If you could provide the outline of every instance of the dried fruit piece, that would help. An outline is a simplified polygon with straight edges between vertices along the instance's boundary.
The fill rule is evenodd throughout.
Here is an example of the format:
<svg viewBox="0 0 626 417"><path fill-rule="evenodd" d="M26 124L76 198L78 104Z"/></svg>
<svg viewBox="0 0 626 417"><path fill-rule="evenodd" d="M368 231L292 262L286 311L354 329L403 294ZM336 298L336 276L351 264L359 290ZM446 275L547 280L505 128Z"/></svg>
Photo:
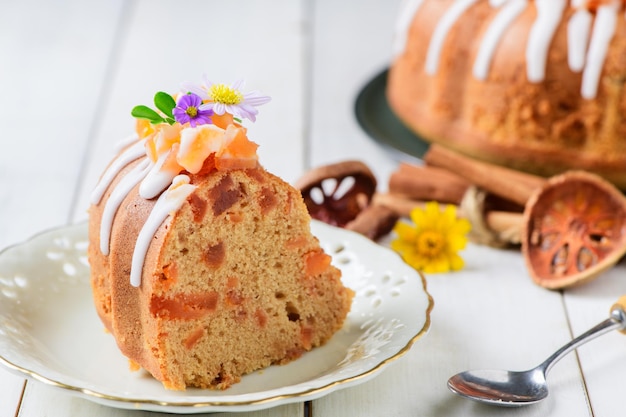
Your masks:
<svg viewBox="0 0 626 417"><path fill-rule="evenodd" d="M557 289L589 281L616 263L626 251L626 198L614 186L597 176L586 172L573 171L552 178L528 200L524 214L525 229L522 236L522 250L532 279L541 286L552 289Z"/></svg>

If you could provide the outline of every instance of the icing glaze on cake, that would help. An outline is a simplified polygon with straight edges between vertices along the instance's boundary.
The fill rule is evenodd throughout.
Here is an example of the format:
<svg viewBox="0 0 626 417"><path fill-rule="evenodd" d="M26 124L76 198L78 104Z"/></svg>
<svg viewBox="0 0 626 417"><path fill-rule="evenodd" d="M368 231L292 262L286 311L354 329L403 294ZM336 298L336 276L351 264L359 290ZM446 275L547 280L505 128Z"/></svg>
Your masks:
<svg viewBox="0 0 626 417"><path fill-rule="evenodd" d="M592 98L596 96L601 71L609 45L614 35L618 18L624 14L621 10L621 0L611 1L597 5L599 1L571 0L569 7L576 9L567 22L568 44L568 61L571 71L584 73L580 93L586 98ZM527 77L530 82L540 82L544 80L550 45L568 4L568 0L535 0L537 14L530 31L525 50ZM473 76L480 80L486 80L491 61L501 39L514 20L528 7L531 0L488 0L489 5L496 10L496 14L486 29L473 65ZM437 71L446 36L452 27L462 16L465 11L480 0L459 0L452 3L438 22L430 40L424 71L432 75ZM413 16L419 9L423 0L405 0L405 7L397 23L395 55L401 54L404 50L409 27ZM593 4L596 8L595 17L590 10Z"/></svg>

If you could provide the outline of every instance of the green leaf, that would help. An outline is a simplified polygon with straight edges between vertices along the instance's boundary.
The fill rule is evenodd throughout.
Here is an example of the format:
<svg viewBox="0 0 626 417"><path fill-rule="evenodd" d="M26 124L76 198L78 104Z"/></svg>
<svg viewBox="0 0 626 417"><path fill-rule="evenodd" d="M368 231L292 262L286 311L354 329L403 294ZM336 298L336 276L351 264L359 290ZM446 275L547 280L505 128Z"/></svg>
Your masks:
<svg viewBox="0 0 626 417"><path fill-rule="evenodd" d="M167 116L173 118L172 111L176 105L176 103L172 96L164 92L157 92L154 98L154 102L157 108L163 112Z"/></svg>
<svg viewBox="0 0 626 417"><path fill-rule="evenodd" d="M154 123L159 123L165 121L157 112L150 108L146 106L142 105L138 105L132 109L131 114L133 117L147 119Z"/></svg>

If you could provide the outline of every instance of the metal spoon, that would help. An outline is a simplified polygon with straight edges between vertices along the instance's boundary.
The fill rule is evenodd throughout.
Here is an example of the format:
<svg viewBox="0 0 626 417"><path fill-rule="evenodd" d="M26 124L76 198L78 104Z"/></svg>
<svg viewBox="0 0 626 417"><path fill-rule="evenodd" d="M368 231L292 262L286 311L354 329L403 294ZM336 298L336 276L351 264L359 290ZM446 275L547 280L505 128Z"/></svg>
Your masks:
<svg viewBox="0 0 626 417"><path fill-rule="evenodd" d="M461 396L477 401L493 405L508 407L515 407L537 403L547 397L548 391L546 376L554 364L574 349L595 338L616 329L626 333L626 296L622 296L615 305L611 307L610 317L566 344L535 368L525 371L488 370L466 371L453 376L448 381L448 386L451 391Z"/></svg>

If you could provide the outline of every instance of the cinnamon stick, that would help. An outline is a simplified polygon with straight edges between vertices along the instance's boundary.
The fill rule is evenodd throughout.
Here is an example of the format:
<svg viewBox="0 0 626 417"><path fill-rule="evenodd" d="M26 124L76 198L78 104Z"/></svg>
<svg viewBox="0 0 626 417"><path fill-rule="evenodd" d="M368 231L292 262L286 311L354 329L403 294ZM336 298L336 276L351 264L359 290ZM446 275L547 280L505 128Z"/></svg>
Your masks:
<svg viewBox="0 0 626 417"><path fill-rule="evenodd" d="M485 225L501 240L509 243L516 244L520 242L521 231L523 227L523 215L519 213L508 212L495 210L486 212L484 216ZM411 211L415 208L424 208L427 202L413 200L405 197L387 193L376 193L372 201L373 205L386 207L401 217L408 217ZM464 217L465 215L459 207L459 215Z"/></svg>
<svg viewBox="0 0 626 417"><path fill-rule="evenodd" d="M470 184L470 183L457 175L447 170L430 166L419 166L406 163L401 163L398 169L391 174L389 181L389 190L391 193L407 197L416 200L422 200L424 201L433 200L444 203L450 203L458 205L461 201Z"/></svg>
<svg viewBox="0 0 626 417"><path fill-rule="evenodd" d="M409 217L410 212L415 208L424 208L427 202L423 201L413 200L406 197L388 193L375 193L372 199L372 205L386 207L390 209L401 217Z"/></svg>
<svg viewBox="0 0 626 417"><path fill-rule="evenodd" d="M447 169L474 184L490 192L515 202L523 206L532 194L536 190L545 184L546 180L540 177L472 159L433 143L424 157L425 162L432 166Z"/></svg>

